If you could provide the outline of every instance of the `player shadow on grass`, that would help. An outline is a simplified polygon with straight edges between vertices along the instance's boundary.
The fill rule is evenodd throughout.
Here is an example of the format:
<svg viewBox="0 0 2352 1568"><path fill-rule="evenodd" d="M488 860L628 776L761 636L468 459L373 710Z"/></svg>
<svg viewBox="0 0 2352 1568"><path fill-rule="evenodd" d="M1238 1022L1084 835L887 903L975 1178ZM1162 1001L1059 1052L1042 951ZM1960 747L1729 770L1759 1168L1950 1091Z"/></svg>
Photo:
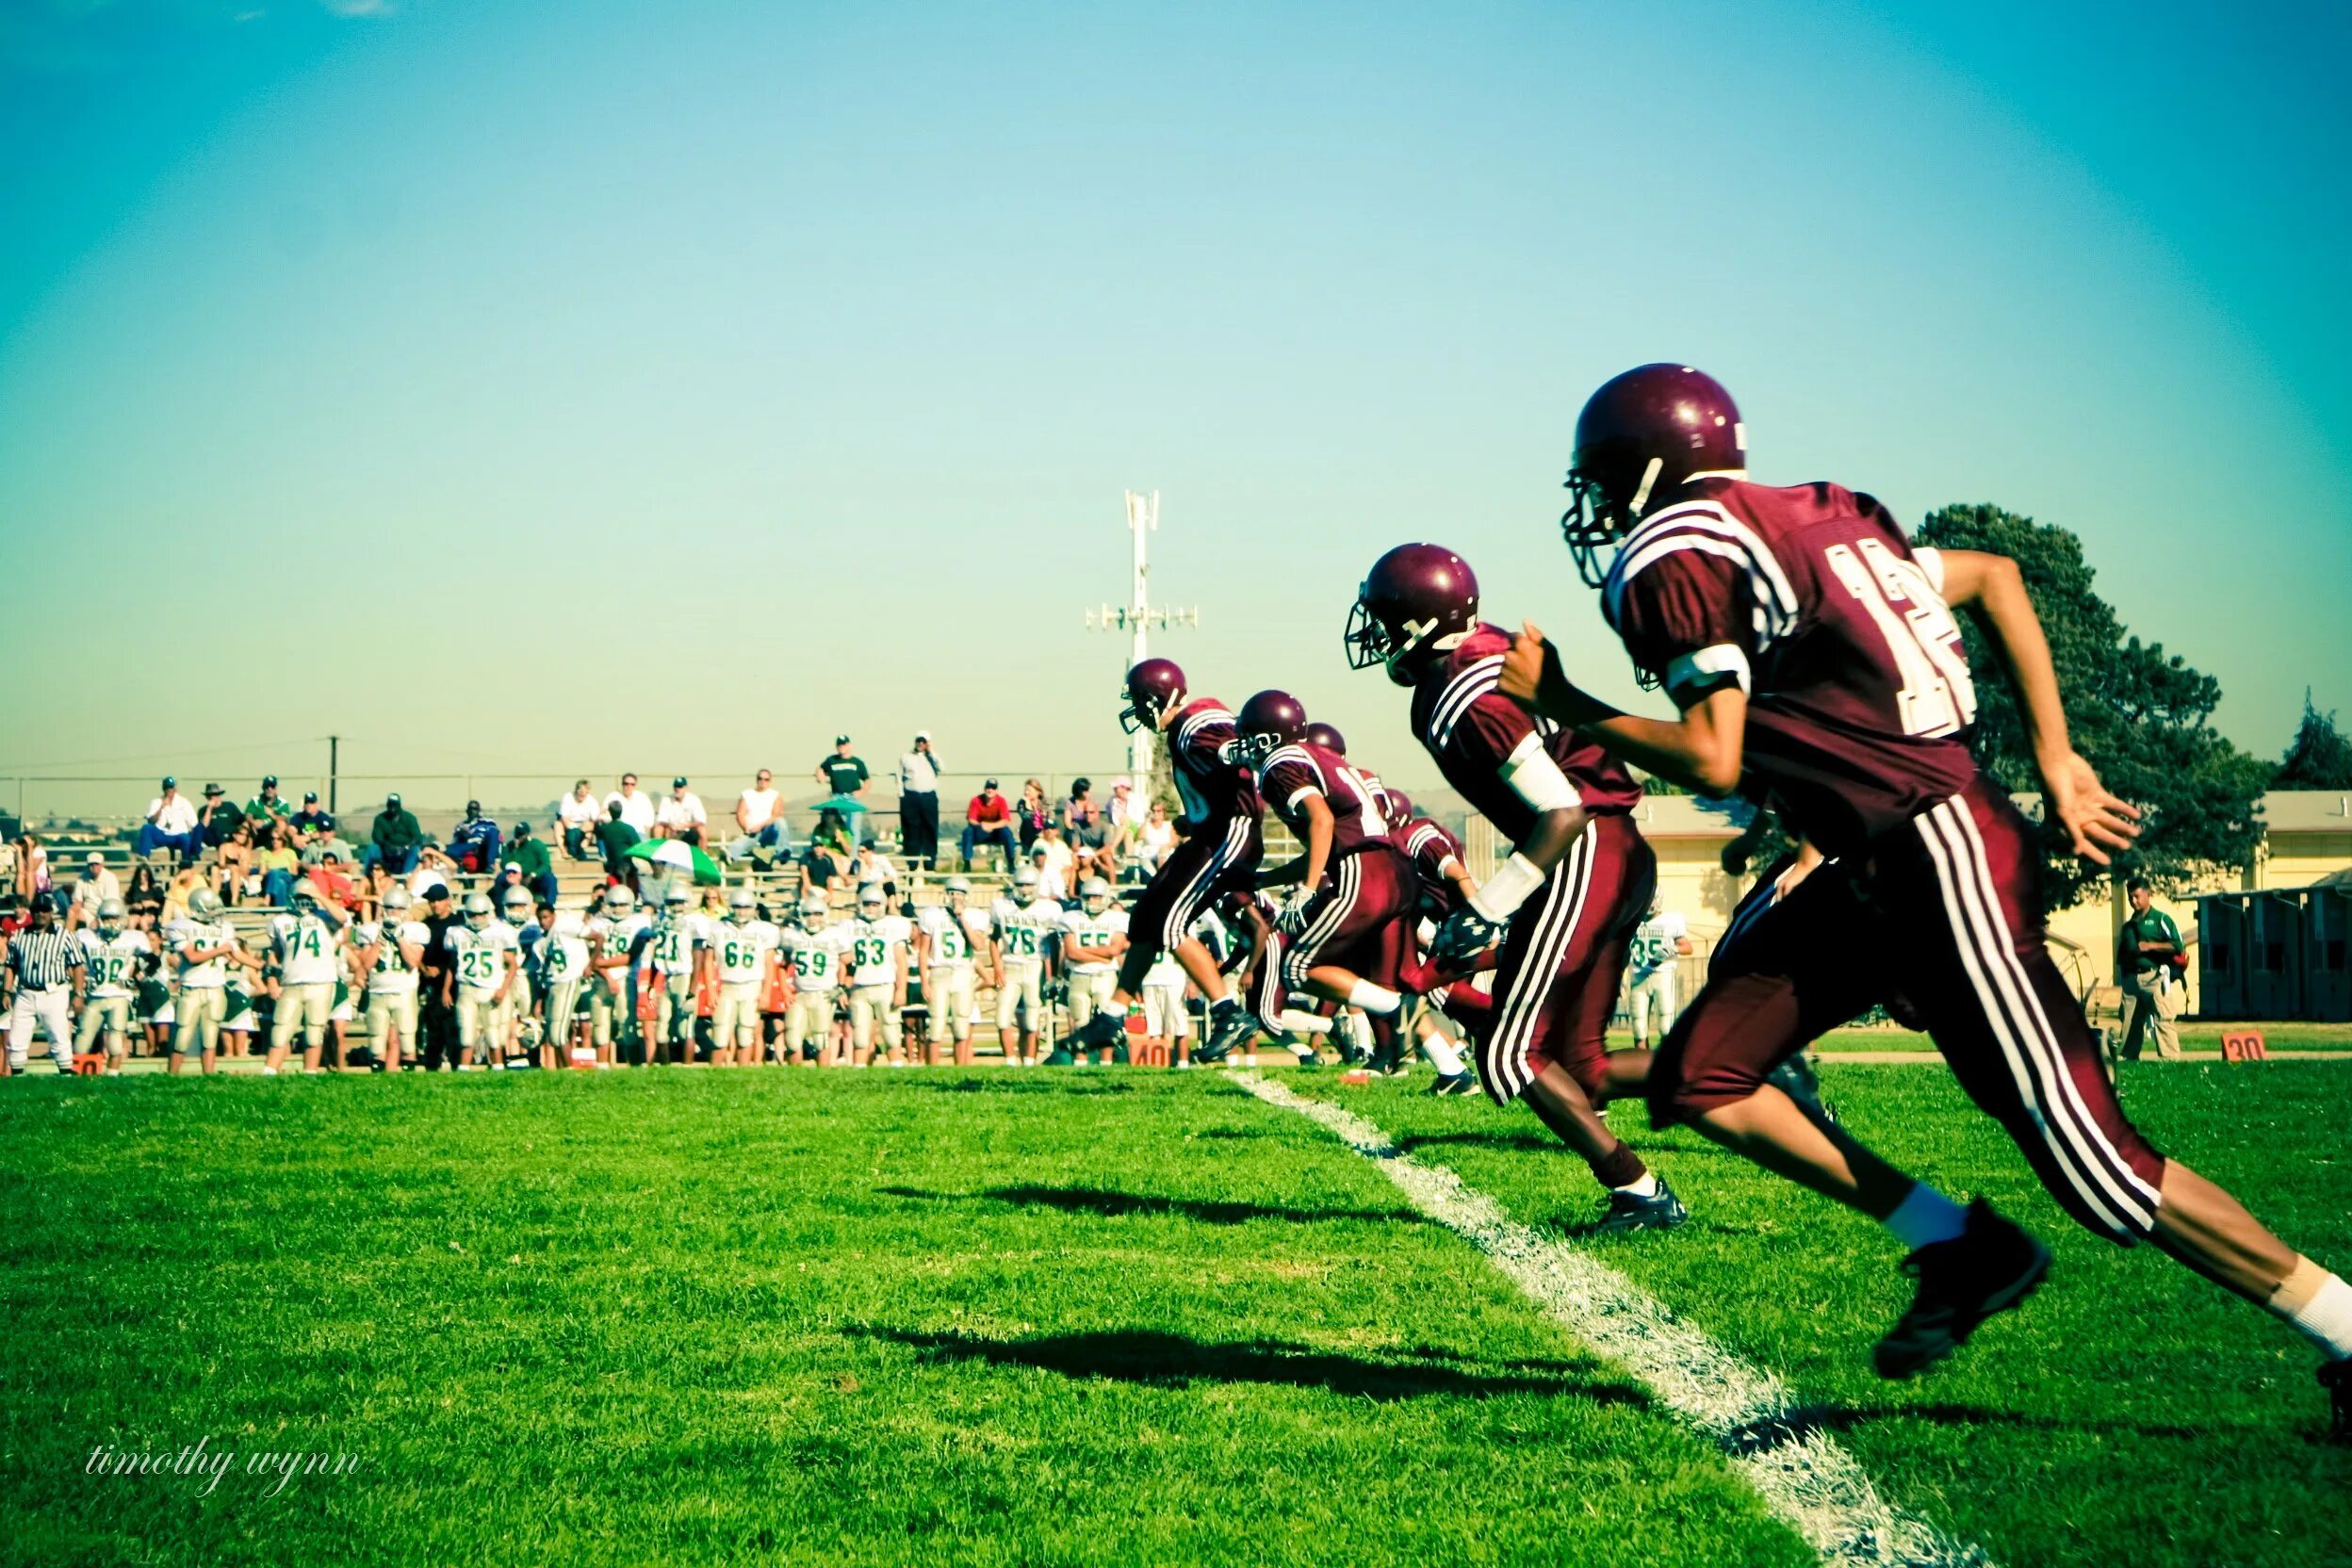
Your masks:
<svg viewBox="0 0 2352 1568"><path fill-rule="evenodd" d="M873 1190L886 1196L947 1202L992 1202L1021 1208L1046 1207L1069 1213L1112 1217L1135 1214L1177 1216L1208 1224L1233 1225L1259 1219L1277 1219L1298 1224L1335 1220L1364 1220L1415 1224L1427 1223L1421 1216L1409 1209L1302 1209L1239 1201L1195 1200L1090 1187L1019 1184L988 1188L976 1193L954 1193L903 1186L883 1186Z"/></svg>
<svg viewBox="0 0 2352 1568"><path fill-rule="evenodd" d="M1725 1452L1740 1456L1769 1453L1784 1446L1817 1435L1845 1432L1880 1421L1913 1420L1948 1428L2000 1427L2042 1431L2197 1440L2212 1437L2213 1427L2135 1422L2069 1419L1967 1404L1929 1403L1917 1405L1850 1408L1834 1404L1799 1405L1778 1413L1737 1426L1724 1432L1719 1442Z"/></svg>
<svg viewBox="0 0 2352 1568"><path fill-rule="evenodd" d="M1521 1370L1491 1373L1467 1371L1450 1361L1380 1362L1274 1340L1207 1342L1163 1331L1137 1329L994 1339L960 1332L862 1327L843 1331L912 1348L930 1363L982 1362L992 1365L1034 1367L1078 1379L1102 1378L1153 1387L1183 1388L1201 1383L1250 1383L1325 1389L1343 1396L1386 1401L1433 1395L1477 1398L1528 1394L1581 1398L1603 1404L1650 1408L1650 1396L1638 1386L1600 1376L1600 1363L1520 1363Z"/></svg>

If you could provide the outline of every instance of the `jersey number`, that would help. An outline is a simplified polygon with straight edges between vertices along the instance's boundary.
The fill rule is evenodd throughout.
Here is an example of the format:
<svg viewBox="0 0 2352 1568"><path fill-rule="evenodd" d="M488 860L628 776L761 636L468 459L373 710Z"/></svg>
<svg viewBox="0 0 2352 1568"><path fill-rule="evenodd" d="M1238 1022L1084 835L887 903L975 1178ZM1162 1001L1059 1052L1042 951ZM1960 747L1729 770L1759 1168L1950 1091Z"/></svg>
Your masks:
<svg viewBox="0 0 2352 1568"><path fill-rule="evenodd" d="M1865 538L1854 545L1830 545L1824 554L1833 572L1880 630L1903 683L1897 694L1899 723L1905 734L1926 737L1951 735L1972 724L1977 709L1973 684L1952 615L1917 564L1900 559L1877 540Z"/></svg>

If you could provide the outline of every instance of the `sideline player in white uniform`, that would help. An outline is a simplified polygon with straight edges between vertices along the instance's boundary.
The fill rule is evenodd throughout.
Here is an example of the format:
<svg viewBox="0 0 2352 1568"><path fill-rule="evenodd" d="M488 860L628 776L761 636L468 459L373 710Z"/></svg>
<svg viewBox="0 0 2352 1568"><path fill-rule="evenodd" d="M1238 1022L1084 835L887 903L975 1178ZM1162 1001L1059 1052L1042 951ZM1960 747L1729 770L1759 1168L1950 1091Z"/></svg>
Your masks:
<svg viewBox="0 0 2352 1568"><path fill-rule="evenodd" d="M1106 881L1090 877L1080 883L1078 908L1063 912L1061 948L1069 986L1070 1029L1065 1041L1077 1039L1090 1019L1108 1004L1117 987L1119 959L1129 946L1129 914L1114 906L1112 889ZM1115 1045L1098 1052L1096 1060L1103 1065L1127 1062L1128 1052L1123 1036ZM1070 1065L1072 1059L1067 1042L1049 1058L1049 1065Z"/></svg>
<svg viewBox="0 0 2352 1568"><path fill-rule="evenodd" d="M1678 957L1692 952L1687 919L1678 911L1664 910L1661 897L1654 893L1644 921L1638 926L1630 941L1631 972L1627 1005L1631 1019L1634 1049L1645 1049L1653 1040L1661 1045L1678 1015ZM1657 1021L1654 1033L1646 1026L1653 1014Z"/></svg>
<svg viewBox="0 0 2352 1568"><path fill-rule="evenodd" d="M659 1066L666 1049L672 1060L691 1066L694 1058L694 1024L697 1014L697 985L707 959L709 935L702 917L693 910L693 894L684 883L675 883L665 890L662 910L641 953L641 988L650 988L654 998L654 1018L647 1047L648 1061Z"/></svg>
<svg viewBox="0 0 2352 1568"><path fill-rule="evenodd" d="M415 1053L417 1043L419 972L432 936L428 924L410 918L414 900L405 889L396 885L384 891L378 921L362 923L353 935L351 959L355 972L364 976L370 1045L383 1071L400 1071L403 1050Z"/></svg>
<svg viewBox="0 0 2352 1568"><path fill-rule="evenodd" d="M106 898L97 906L95 929L85 928L75 934L85 953L86 991L84 1006L75 1029L74 1052L87 1054L103 1033L107 1074L118 1075L128 1049L130 1010L140 960L152 951L145 934L125 929L126 906L120 898Z"/></svg>
<svg viewBox="0 0 2352 1568"><path fill-rule="evenodd" d="M727 920L710 936L719 981L713 1021L713 1062L717 1065L758 1065L762 1057L760 1004L776 964L780 933L774 923L757 918L757 899L748 886L739 886L729 894Z"/></svg>
<svg viewBox="0 0 2352 1568"><path fill-rule="evenodd" d="M461 1069L475 1067L477 1054L487 1056L492 1067L502 1067L509 1005L519 965L518 933L497 918L487 895L478 892L466 895L463 924L449 928L445 941L453 960L457 987L456 1004Z"/></svg>
<svg viewBox="0 0 2352 1568"><path fill-rule="evenodd" d="M936 1064L941 1038L952 1039L956 1065L970 1065L973 1058L971 1037L974 1007L974 954L976 943L988 941L986 914L968 908L972 889L968 879L956 875L943 883L943 904L921 909L915 927L915 956L922 972L930 1028L930 1060Z"/></svg>
<svg viewBox="0 0 2352 1568"><path fill-rule="evenodd" d="M905 1066L902 1014L906 1005L912 934L911 922L890 908L881 883L868 883L859 890L858 917L850 928L852 935L849 996L855 1065L865 1066L871 1060L877 1020L890 1066Z"/></svg>
<svg viewBox="0 0 2352 1568"><path fill-rule="evenodd" d="M1141 998L1146 1023L1146 1042L1168 1050L1172 1068L1190 1068L1190 1020L1184 993L1189 979L1172 949L1164 949L1144 975ZM1188 934L1199 937L1200 929L1198 922Z"/></svg>
<svg viewBox="0 0 2352 1568"><path fill-rule="evenodd" d="M578 1033L576 1022L582 987L589 974L590 951L581 914L542 902L533 914L543 933L537 945L540 1019L540 1065L559 1069L571 1060Z"/></svg>
<svg viewBox="0 0 2352 1568"><path fill-rule="evenodd" d="M616 1043L629 1049L637 1037L632 964L635 945L650 923L646 916L636 908L635 894L626 886L614 885L605 891L601 914L588 923L587 932L592 950L591 966L596 977L591 987L591 1029L599 1069L613 1066Z"/></svg>
<svg viewBox="0 0 2352 1568"><path fill-rule="evenodd" d="M1037 871L1024 867L1016 874L1009 897L996 900L991 909L996 1000L995 1020L1006 1065L1034 1066L1038 1061L1037 1042L1046 1010L1042 1003L1043 984L1051 949L1061 930L1063 912L1059 906L1042 896Z"/></svg>
<svg viewBox="0 0 2352 1568"><path fill-rule="evenodd" d="M785 1050L788 1062L814 1061L826 1067L839 1065L833 1029L837 994L851 939L845 927L829 924L829 906L822 893L812 892L798 905L795 926L780 933L779 956L792 972L795 991L785 1021Z"/></svg>
<svg viewBox="0 0 2352 1568"><path fill-rule="evenodd" d="M189 895L187 918L167 927L165 945L176 967L180 996L176 1002L174 1051L168 1070L176 1075L188 1055L199 1056L203 1073L214 1073L221 1023L225 1015L228 969L233 965L258 970L260 961L245 952L225 918L225 910L217 892L202 887Z"/></svg>
<svg viewBox="0 0 2352 1568"><path fill-rule="evenodd" d="M320 899L316 885L304 877L294 884L290 911L272 916L269 922L270 949L279 967L280 988L273 1011L270 1038L262 1071L273 1076L284 1064L297 1030L302 1035L303 1072L319 1073L322 1046L333 1004L345 922L339 912Z"/></svg>

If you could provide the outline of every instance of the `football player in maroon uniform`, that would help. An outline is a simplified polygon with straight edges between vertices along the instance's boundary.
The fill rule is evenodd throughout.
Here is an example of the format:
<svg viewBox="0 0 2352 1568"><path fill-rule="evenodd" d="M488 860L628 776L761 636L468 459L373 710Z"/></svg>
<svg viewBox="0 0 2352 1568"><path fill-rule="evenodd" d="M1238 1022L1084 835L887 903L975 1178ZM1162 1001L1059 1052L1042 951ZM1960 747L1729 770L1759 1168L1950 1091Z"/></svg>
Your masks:
<svg viewBox="0 0 2352 1568"><path fill-rule="evenodd" d="M1183 670L1168 659L1147 659L1129 670L1119 723L1130 733L1143 727L1164 735L1183 808L1176 825L1180 839L1132 908L1129 939L1111 1000L1047 1060L1065 1066L1071 1051L1110 1049L1116 1061L1125 1061L1126 1020L1140 997L1144 975L1164 950L1172 952L1211 1006L1196 1060L1215 1060L1252 1036L1256 1027L1204 944L1190 932L1195 920L1227 891L1250 890L1262 852L1262 808L1250 771L1232 759L1229 750L1236 736L1233 714L1214 699L1191 696Z"/></svg>
<svg viewBox="0 0 2352 1568"><path fill-rule="evenodd" d="M2091 1231L2125 1245L2148 1238L2196 1270L2286 1318L2321 1347L2339 1439L2352 1435L2352 1286L2283 1245L2221 1188L2158 1152L2122 1113L2090 1032L2045 946L2037 852L2029 825L1968 750L1976 696L1952 611L1968 608L1985 626L2019 692L2050 811L2079 855L2099 865L2136 836L2135 810L2110 794L2071 745L2050 653L2016 564L1994 554L1918 548L1873 498L1823 482L1779 489L1749 482L1740 416L1721 385L1690 368L1654 364L1622 374L1592 394L1578 420L1565 535L1639 671L1663 684L1680 714L1669 721L1621 713L1576 689L1532 626L1514 643L1502 675L1509 694L1633 763L1708 793L1768 793L1789 825L1828 858L1749 923L1661 1049L1649 1089L1656 1122L1689 1121L1709 1137L1886 1224L1907 1247L1918 1295L1876 1352L1879 1371L1901 1378L1952 1353L1984 1316L2017 1304L2047 1272L2048 1250L1980 1202L1966 1211L1799 1110L1764 1080L1773 1065L1875 1001L1900 998L1919 1015L1969 1098L2001 1122L2059 1204Z"/></svg>
<svg viewBox="0 0 2352 1568"><path fill-rule="evenodd" d="M1500 941L1491 1008L1473 1033L1479 1082L1499 1104L1524 1098L1544 1123L1586 1160L1609 1196L1600 1229L1669 1228L1688 1217L1673 1193L1602 1120L1595 1108L1610 1098L1642 1090L1649 1071L1649 1053L1605 1051L1605 1027L1614 1009L1629 935L1645 912L1655 882L1655 857L1628 815L1642 792L1624 768L1598 746L1546 719L1532 719L1495 687L1511 637L1478 619L1478 582L1459 555L1435 545L1411 543L1382 554L1364 578L1345 635L1352 668L1384 667L1394 682L1413 689L1411 727L1447 780L1516 845L1510 859L1451 912L1431 946L1434 958L1450 967Z"/></svg>
<svg viewBox="0 0 2352 1568"><path fill-rule="evenodd" d="M1391 1071L1398 1062L1395 1025L1403 999L1396 983L1406 960L1417 894L1413 870L1390 841L1379 789L1340 755L1308 739L1304 708L1287 693L1270 690L1253 695L1240 710L1235 756L1255 767L1258 793L1303 842L1302 853L1285 865L1259 874L1258 887L1290 889L1277 914L1274 979L1257 1006L1259 1021L1273 1032L1291 991L1299 990L1361 1011L1370 1022L1379 1070Z"/></svg>

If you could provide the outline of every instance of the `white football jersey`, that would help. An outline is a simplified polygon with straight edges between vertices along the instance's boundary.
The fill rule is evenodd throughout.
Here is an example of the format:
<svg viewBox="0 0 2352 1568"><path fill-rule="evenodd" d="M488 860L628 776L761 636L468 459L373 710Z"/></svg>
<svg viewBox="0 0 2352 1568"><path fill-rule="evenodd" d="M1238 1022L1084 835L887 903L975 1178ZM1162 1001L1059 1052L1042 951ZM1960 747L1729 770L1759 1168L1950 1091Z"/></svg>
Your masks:
<svg viewBox="0 0 2352 1568"><path fill-rule="evenodd" d="M638 956L639 967L659 969L665 976L691 972L695 950L708 944L708 934L699 914L688 913L652 921L650 936Z"/></svg>
<svg viewBox="0 0 2352 1568"><path fill-rule="evenodd" d="M282 982L288 985L333 983L337 977L341 927L326 919L314 914L286 913L272 916L269 923L270 948L280 966Z"/></svg>
<svg viewBox="0 0 2352 1568"><path fill-rule="evenodd" d="M551 927L545 930L539 941L538 955L544 982L551 987L580 979L586 975L590 956L583 919L578 911L564 910L558 913Z"/></svg>
<svg viewBox="0 0 2352 1568"><path fill-rule="evenodd" d="M139 960L151 952L144 934L125 929L108 940L92 928L83 928L75 934L84 951L89 998L104 1000L132 997Z"/></svg>
<svg viewBox="0 0 2352 1568"><path fill-rule="evenodd" d="M928 940L926 963L929 968L939 970L969 969L973 961L974 940L971 923L976 916L986 933L987 912L968 908L960 921L942 905L925 906L920 910L916 924Z"/></svg>
<svg viewBox="0 0 2352 1568"><path fill-rule="evenodd" d="M372 995L400 995L415 993L418 988L418 972L409 966L400 947L404 943L418 948L421 952L430 946L431 929L423 922L404 921L386 926L379 923L366 923L357 927L353 939L354 947L363 950L376 945L380 932L385 937L367 977L367 991Z"/></svg>
<svg viewBox="0 0 2352 1568"><path fill-rule="evenodd" d="M207 923L190 919L174 923L166 930L166 946L172 954L182 988L219 988L226 984L229 959L223 957L192 964L185 956L187 950L220 945L238 946L235 934L226 923Z"/></svg>
<svg viewBox="0 0 2352 1568"><path fill-rule="evenodd" d="M600 940L602 957L628 956L638 935L650 925L649 918L641 912L634 912L617 921L600 914L587 922L586 932L592 941ZM629 969L623 966L600 972L608 987L616 993L627 988Z"/></svg>
<svg viewBox="0 0 2352 1568"><path fill-rule="evenodd" d="M449 928L445 942L454 960L458 985L481 997L494 995L506 979L505 954L519 953L518 934L502 921L495 920L479 932L462 923Z"/></svg>
<svg viewBox="0 0 2352 1568"><path fill-rule="evenodd" d="M889 913L874 921L855 920L849 927L853 935L851 953L852 985L857 987L895 985L897 977L897 955L910 948L913 925L903 916Z"/></svg>
<svg viewBox="0 0 2352 1568"><path fill-rule="evenodd" d="M1081 961L1070 956L1072 948L1080 945L1098 947L1109 944L1113 937L1125 935L1130 927L1128 911L1114 905L1099 915L1088 915L1083 908L1061 911L1064 952L1071 973L1100 973L1113 972L1119 967L1116 960Z"/></svg>
<svg viewBox="0 0 2352 1568"><path fill-rule="evenodd" d="M1024 906L1011 899L997 899L992 911L994 930L1006 968L1025 971L1042 964L1049 942L1062 929L1062 912L1059 906L1041 897Z"/></svg>
<svg viewBox="0 0 2352 1568"><path fill-rule="evenodd" d="M710 944L715 949L721 982L732 984L761 979L765 975L769 954L779 946L780 931L773 923L756 919L744 923L726 922L717 927Z"/></svg>
<svg viewBox="0 0 2352 1568"><path fill-rule="evenodd" d="M852 939L848 927L834 923L813 934L795 925L780 932L778 947L792 972L796 989L805 993L829 992L840 985Z"/></svg>

